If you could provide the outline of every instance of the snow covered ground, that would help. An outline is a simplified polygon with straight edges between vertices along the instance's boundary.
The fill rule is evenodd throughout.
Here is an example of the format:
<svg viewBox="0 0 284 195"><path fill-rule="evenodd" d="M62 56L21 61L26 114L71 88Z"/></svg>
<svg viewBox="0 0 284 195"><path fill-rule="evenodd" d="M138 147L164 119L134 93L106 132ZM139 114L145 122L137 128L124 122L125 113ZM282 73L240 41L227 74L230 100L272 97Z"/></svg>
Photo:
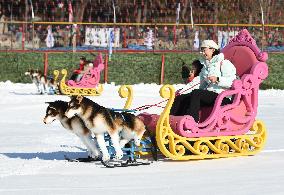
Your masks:
<svg viewBox="0 0 284 195"><path fill-rule="evenodd" d="M46 126L42 121L47 106L46 101L62 100L69 101L68 96L35 95L35 87L31 84L15 84L8 82L1 82L0 88L0 194L137 194L184 194L188 193L203 194L283 194L284 184L284 91L278 90L272 90L260 91L258 119L264 120L268 130L268 140L263 151L255 156L230 158L223 159L180 162L162 159L147 166L107 169L97 162L93 163L73 163L64 161L64 154L73 157L86 156L86 150L77 137L62 128L58 121ZM160 101L159 92L160 86L153 84L134 85L134 95L133 108L143 105L156 103ZM104 93L100 96L91 98L103 106L116 108L122 108L125 100L121 99L117 93L119 86L109 84L104 86ZM161 113L160 107L147 110L152 113Z"/></svg>

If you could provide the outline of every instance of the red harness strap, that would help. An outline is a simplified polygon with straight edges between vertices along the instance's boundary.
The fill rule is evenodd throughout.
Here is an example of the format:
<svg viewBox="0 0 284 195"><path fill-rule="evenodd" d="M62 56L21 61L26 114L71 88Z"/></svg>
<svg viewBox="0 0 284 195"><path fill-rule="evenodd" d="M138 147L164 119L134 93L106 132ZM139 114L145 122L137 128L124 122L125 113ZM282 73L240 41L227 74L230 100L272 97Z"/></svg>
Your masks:
<svg viewBox="0 0 284 195"><path fill-rule="evenodd" d="M147 109L148 109L155 106L158 107L164 108L164 106L160 106L161 103L168 101L168 99L166 99L162 101L155 104L145 105L138 107L132 110L139 111L141 111ZM181 91L181 93L177 93L175 96L181 95L181 94L191 89L197 85L203 83L204 81L204 80L200 82L195 84L196 85L194 85L183 91L182 90L184 89L179 90Z"/></svg>

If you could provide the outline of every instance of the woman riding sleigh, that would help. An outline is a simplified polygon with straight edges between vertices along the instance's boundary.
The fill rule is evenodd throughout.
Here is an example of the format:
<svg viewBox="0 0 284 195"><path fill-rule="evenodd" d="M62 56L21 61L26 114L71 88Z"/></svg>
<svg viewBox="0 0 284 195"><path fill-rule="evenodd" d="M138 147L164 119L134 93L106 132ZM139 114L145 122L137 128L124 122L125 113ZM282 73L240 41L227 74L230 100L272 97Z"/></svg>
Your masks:
<svg viewBox="0 0 284 195"><path fill-rule="evenodd" d="M236 69L234 65L228 60L224 59L224 54L220 53L218 45L212 40L204 40L201 45L201 54L203 55L203 59L199 60L203 67L200 73L200 84L199 89L194 89L191 93L178 95L175 99L170 112L170 115L179 116L188 115L192 116L195 122L199 122L199 111L201 107L206 107L214 105L216 99L221 92L227 89L231 88L233 82L236 78ZM222 105L230 104L232 102L230 97L225 97L222 102Z"/></svg>

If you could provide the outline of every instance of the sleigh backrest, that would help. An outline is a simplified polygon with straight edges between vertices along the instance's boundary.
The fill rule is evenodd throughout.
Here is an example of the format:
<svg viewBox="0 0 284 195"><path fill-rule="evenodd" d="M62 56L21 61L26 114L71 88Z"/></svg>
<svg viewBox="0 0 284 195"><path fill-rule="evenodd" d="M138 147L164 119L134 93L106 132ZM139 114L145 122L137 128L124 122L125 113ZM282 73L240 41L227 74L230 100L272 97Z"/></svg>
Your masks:
<svg viewBox="0 0 284 195"><path fill-rule="evenodd" d="M93 62L93 68L88 72L84 73L84 74L81 81L80 81L82 85L88 87L97 86L100 80L100 73L104 68L103 60L102 55L103 54L99 53Z"/></svg>
<svg viewBox="0 0 284 195"><path fill-rule="evenodd" d="M236 68L237 74L240 78L245 74L249 74L251 71L252 67L261 61L263 61L263 62L267 60L267 56L263 56L259 54L263 54L257 46L254 40L246 29L242 30L240 33L229 42L229 44L224 47L221 52L225 55L225 59L229 60L233 63Z"/></svg>
<svg viewBox="0 0 284 195"><path fill-rule="evenodd" d="M249 47L245 46L235 46L233 47L229 47L231 48L224 51L223 51L225 58L226 59L232 62L236 68L237 74L240 78L243 74L247 74L250 73L251 67L258 62L258 61L254 53Z"/></svg>
<svg viewBox="0 0 284 195"><path fill-rule="evenodd" d="M95 68L99 66L99 64L103 64L103 58L101 53L99 53L93 62L93 67Z"/></svg>

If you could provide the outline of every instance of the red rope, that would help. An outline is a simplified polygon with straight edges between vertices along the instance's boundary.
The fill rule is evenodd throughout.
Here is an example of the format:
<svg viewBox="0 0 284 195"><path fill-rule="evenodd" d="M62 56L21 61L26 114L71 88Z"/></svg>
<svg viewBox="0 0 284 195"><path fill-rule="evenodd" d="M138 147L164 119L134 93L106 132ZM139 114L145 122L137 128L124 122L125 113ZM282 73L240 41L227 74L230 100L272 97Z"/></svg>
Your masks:
<svg viewBox="0 0 284 195"><path fill-rule="evenodd" d="M158 105L164 102L169 100L167 99L165 100L164 100L158 103L149 105L144 105L139 107L133 110L139 111L143 110L148 109L155 106L158 107L162 107L162 108L164 107Z"/></svg>
<svg viewBox="0 0 284 195"><path fill-rule="evenodd" d="M139 107L135 109L132 109L136 111L140 111L148 109L155 106L158 107L165 108L162 106L160 106L160 104L166 101L168 101L168 99L166 99L162 101L155 104L145 105ZM197 85L202 83L205 81L203 80L204 81L199 82L185 90L180 93L178 93L174 96L182 95L181 94L191 89ZM183 88L180 90L181 91Z"/></svg>

